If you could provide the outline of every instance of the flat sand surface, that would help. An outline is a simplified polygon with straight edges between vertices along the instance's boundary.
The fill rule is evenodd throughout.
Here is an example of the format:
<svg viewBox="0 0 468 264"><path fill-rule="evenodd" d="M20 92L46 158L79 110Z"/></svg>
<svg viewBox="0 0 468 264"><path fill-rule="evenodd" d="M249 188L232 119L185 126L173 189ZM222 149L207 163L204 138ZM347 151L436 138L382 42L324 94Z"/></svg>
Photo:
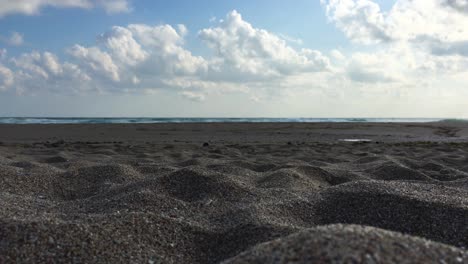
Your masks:
<svg viewBox="0 0 468 264"><path fill-rule="evenodd" d="M263 143L274 144L292 141L307 142L335 142L341 139L371 139L375 141L392 142L423 141L448 142L468 142L468 122L436 122L434 123L209 123L159 124L90 124L48 125L33 124L27 125L18 125L0 124L0 141L9 142L28 143L32 142L64 140L68 142L85 141L96 141L100 142L119 141L130 143L134 142L173 143L227 142L236 143Z"/></svg>
<svg viewBox="0 0 468 264"><path fill-rule="evenodd" d="M0 263L468 263L468 123L348 123L172 124L0 125ZM365 139L365 142L345 142L350 140Z"/></svg>

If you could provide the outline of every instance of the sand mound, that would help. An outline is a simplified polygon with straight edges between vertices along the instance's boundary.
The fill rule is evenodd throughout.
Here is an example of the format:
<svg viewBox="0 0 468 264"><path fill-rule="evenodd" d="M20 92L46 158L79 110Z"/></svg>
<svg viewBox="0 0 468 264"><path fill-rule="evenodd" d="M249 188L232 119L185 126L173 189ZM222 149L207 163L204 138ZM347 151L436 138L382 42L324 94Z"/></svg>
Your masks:
<svg viewBox="0 0 468 264"><path fill-rule="evenodd" d="M363 157L356 160L354 162L358 164L365 164L377 162L381 161L381 157L376 156L373 156L369 157Z"/></svg>
<svg viewBox="0 0 468 264"><path fill-rule="evenodd" d="M160 175L169 173L173 172L177 170L177 168L171 166L155 164L139 164L135 166L135 169L142 174Z"/></svg>
<svg viewBox="0 0 468 264"><path fill-rule="evenodd" d="M59 173L55 170L51 169L39 169L38 171L32 172L30 170L18 167L17 166L3 165L0 164L0 184L2 192L7 192L20 195L28 194L29 195L45 195L49 194L52 187L51 178L52 178Z"/></svg>
<svg viewBox="0 0 468 264"><path fill-rule="evenodd" d="M49 157L44 160L45 163L63 163L68 161L65 157L59 156L52 156L54 157Z"/></svg>
<svg viewBox="0 0 468 264"><path fill-rule="evenodd" d="M203 240L212 237L208 232L196 227L180 223L174 220L158 216L154 214L127 214L92 218L79 222L44 221L38 222L0 222L0 263L47 263L52 259L59 263L67 263L70 259L77 263L178 263L194 263L206 261L204 253L198 250Z"/></svg>
<svg viewBox="0 0 468 264"><path fill-rule="evenodd" d="M11 166L26 169L31 169L36 168L41 165L39 165L33 162L27 161L16 161L18 162L13 162L9 164Z"/></svg>
<svg viewBox="0 0 468 264"><path fill-rule="evenodd" d="M317 215L321 217L320 224L344 223L368 225L401 232L457 246L468 247L468 227L466 223L468 216L468 192L463 190L438 185L401 182L355 182L331 188L323 192L323 199L318 206Z"/></svg>
<svg viewBox="0 0 468 264"><path fill-rule="evenodd" d="M319 178L318 179L310 178L306 175L294 169L281 169L270 173L265 176L257 181L257 186L263 188L283 188L291 190L302 190L306 189L310 191L314 190L318 190L322 185L327 187L329 183Z"/></svg>
<svg viewBox="0 0 468 264"><path fill-rule="evenodd" d="M142 178L139 172L127 165L115 164L116 165L100 165L88 167L84 167L68 171L55 179L55 190L58 195L65 199L83 199L92 196L116 186L128 183Z"/></svg>
<svg viewBox="0 0 468 264"><path fill-rule="evenodd" d="M197 167L187 168L181 169L169 175L163 177L159 179L161 186L171 195L184 201L191 202L208 199L219 199L229 201L239 200L253 195L246 187L222 174L211 173L205 169Z"/></svg>
<svg viewBox="0 0 468 264"><path fill-rule="evenodd" d="M430 177L440 181L451 181L468 177L468 173L461 170L455 169L441 164L436 162L427 162L420 166L418 169L423 172Z"/></svg>
<svg viewBox="0 0 468 264"><path fill-rule="evenodd" d="M149 186L143 186L143 184L133 184L110 190L84 200L80 201L79 204L80 209L86 213L100 214L138 212L159 212L160 215L173 216L178 216L187 214L189 209L186 203L178 199L159 193L156 189Z"/></svg>
<svg viewBox="0 0 468 264"><path fill-rule="evenodd" d="M376 167L366 171L372 179L389 181L394 180L407 180L428 181L432 181L433 179L426 175L422 173L404 166L391 162L387 162Z"/></svg>
<svg viewBox="0 0 468 264"><path fill-rule="evenodd" d="M232 257L257 244L264 242L293 233L294 229L286 227L280 227L269 225L261 225L248 224L244 225L240 225L225 232L219 234L205 246L209 246L204 251L209 253L210 257L209 258L211 263L217 263L225 259Z"/></svg>
<svg viewBox="0 0 468 264"><path fill-rule="evenodd" d="M463 263L468 261L468 253L456 248L414 237L404 235L375 228L351 225L333 225L314 228L296 234L259 245L223 263Z"/></svg>
<svg viewBox="0 0 468 264"><path fill-rule="evenodd" d="M265 172L273 170L278 168L278 165L270 163L263 164L261 163L255 163L247 161L233 161L235 162L231 162L230 165L233 165L251 170L257 172Z"/></svg>
<svg viewBox="0 0 468 264"><path fill-rule="evenodd" d="M55 218L57 212L53 209L58 205L53 201L47 199L45 195L23 194L20 195L6 192L0 192L0 199L1 203L0 212L0 222L5 221L24 219L27 221L31 221L34 219L41 219L44 217L48 217ZM0 232L0 238L2 235Z"/></svg>
<svg viewBox="0 0 468 264"><path fill-rule="evenodd" d="M362 172L354 172L341 168L331 167L325 167L324 170L328 172L330 176L327 180L332 186L342 184L353 181L365 180L369 180L369 178L361 173Z"/></svg>
<svg viewBox="0 0 468 264"><path fill-rule="evenodd" d="M253 182L261 173L251 170L250 169L238 166L229 164L210 164L205 167L210 170L217 173L228 174L232 176L233 177L237 176L242 177L245 181L249 181L249 180Z"/></svg>

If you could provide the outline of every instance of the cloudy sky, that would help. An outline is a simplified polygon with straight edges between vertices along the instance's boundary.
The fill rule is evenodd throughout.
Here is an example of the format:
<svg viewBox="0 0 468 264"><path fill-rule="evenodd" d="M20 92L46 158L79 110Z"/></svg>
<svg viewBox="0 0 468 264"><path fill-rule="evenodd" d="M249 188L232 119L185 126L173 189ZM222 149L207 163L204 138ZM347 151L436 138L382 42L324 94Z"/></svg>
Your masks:
<svg viewBox="0 0 468 264"><path fill-rule="evenodd" d="M62 116L247 117L468 117L468 0L299 0L288 2L281 0L195 1L181 0L0 0L0 116Z"/></svg>

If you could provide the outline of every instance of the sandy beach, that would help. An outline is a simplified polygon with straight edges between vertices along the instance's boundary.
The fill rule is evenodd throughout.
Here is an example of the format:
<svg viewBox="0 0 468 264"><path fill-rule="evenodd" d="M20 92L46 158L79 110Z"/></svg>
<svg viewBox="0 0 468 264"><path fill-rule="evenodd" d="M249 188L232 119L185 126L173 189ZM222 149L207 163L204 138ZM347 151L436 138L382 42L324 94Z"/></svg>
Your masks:
<svg viewBox="0 0 468 264"><path fill-rule="evenodd" d="M0 263L468 263L468 122L436 122L432 123L277 123L137 124L15 125L0 125ZM360 139L367 141L348 142Z"/></svg>

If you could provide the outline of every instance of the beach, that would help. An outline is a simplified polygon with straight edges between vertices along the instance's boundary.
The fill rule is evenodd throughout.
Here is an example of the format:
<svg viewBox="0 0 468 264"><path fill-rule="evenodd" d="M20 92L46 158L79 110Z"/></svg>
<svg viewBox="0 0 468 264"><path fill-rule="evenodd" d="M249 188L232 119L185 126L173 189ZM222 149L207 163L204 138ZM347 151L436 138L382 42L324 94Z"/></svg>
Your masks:
<svg viewBox="0 0 468 264"><path fill-rule="evenodd" d="M325 123L195 123L173 124L0 124L0 263L468 263L468 122L396 123Z"/></svg>

